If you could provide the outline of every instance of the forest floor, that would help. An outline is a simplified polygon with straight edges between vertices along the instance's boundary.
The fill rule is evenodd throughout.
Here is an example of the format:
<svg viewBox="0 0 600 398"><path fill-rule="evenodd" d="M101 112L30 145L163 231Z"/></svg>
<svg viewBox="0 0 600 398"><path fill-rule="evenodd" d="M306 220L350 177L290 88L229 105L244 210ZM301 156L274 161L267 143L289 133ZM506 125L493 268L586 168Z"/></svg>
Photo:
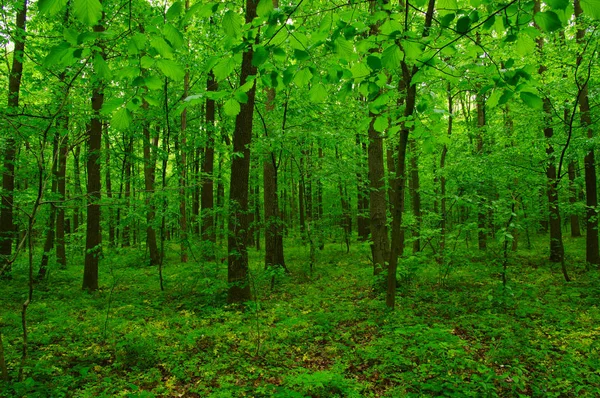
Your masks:
<svg viewBox="0 0 600 398"><path fill-rule="evenodd" d="M1 397L361 397L449 396L504 397L529 396L600 396L600 272L584 268L584 238L567 241L567 264L573 281L565 284L558 265L546 262L546 239L541 237L532 248L509 253L507 288L501 283L501 250L492 248L484 255L458 247L442 266L424 256L411 256L401 261L396 311L386 310L383 295L373 289L382 282L374 279L367 245L353 244L349 254L338 244L328 244L310 271L307 248L289 241L286 256L291 275L277 275L275 289L270 290L270 274L262 270L262 255L251 249L253 301L243 309L225 306L226 265L191 260L186 264L177 263L175 251L167 258L164 274L165 290L161 293L156 268L145 266L143 250L110 250L101 263L100 290L92 295L81 291L82 266L76 266L77 256L66 271L51 269L47 280L35 286L34 298L28 310L28 356L23 369L23 381L17 383L22 347L21 306L27 295L26 264L16 265L13 281L0 281L0 324L11 382L0 384Z"/></svg>

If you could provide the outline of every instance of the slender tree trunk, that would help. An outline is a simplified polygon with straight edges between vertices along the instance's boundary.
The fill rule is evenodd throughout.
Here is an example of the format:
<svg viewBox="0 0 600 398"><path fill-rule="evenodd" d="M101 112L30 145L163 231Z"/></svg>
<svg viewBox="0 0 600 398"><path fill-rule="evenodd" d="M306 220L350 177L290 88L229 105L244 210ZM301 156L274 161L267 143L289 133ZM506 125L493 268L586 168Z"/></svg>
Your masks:
<svg viewBox="0 0 600 398"><path fill-rule="evenodd" d="M448 146L444 142L440 159L440 193L441 197L440 206L440 240L439 247L441 255L443 256L446 248L447 216L446 178L445 171L447 152L448 154ZM447 87L448 113L448 123L447 134L449 138L452 134L454 117L453 100L450 83Z"/></svg>
<svg viewBox="0 0 600 398"><path fill-rule="evenodd" d="M98 289L98 267L99 261L102 251L101 245L102 239L100 222L101 218L101 212L99 202L101 198L101 178L100 153L102 146L102 124L100 112L104 101L104 83L100 80L93 89L92 100L92 115L88 132L87 186L88 205L87 210L86 239L86 246L83 285L83 290L94 291ZM103 25L104 15L102 21L95 25L93 29L95 33L102 33L105 29ZM103 48L101 51L101 57L104 58Z"/></svg>
<svg viewBox="0 0 600 398"><path fill-rule="evenodd" d="M418 164L418 153L415 140L411 139L408 143L411 154L410 160L411 170L409 187L411 195L411 205L414 217L415 217L415 225L412 231L413 239L413 254L421 251L421 243L420 236L422 215L421 212L421 203L420 186Z"/></svg>
<svg viewBox="0 0 600 398"><path fill-rule="evenodd" d="M153 199L155 188L155 178L156 158L155 154L157 143L157 135L154 139L154 150L151 149L152 143L150 135L150 130L146 122L143 126L143 131L144 141L143 145L144 167L144 179L146 195L145 202L147 208L146 213L146 243L148 248L150 260L150 265L154 266L161 264L161 256L157 244L156 231L154 226L156 215L156 206ZM146 110L148 105L144 100L143 106Z"/></svg>
<svg viewBox="0 0 600 398"><path fill-rule="evenodd" d="M369 139L368 150L368 156L369 202L370 225L371 239L371 249L374 275L378 275L386 269L386 260L389 258L390 246L388 235L387 222L386 190L384 184L384 167L383 140L380 134L375 130L374 125L376 115L370 114L371 119L368 132Z"/></svg>
<svg viewBox="0 0 600 398"><path fill-rule="evenodd" d="M304 176L304 169L303 165L304 161L304 156L302 156L300 160L299 172L298 187L298 199L300 231L303 239L304 240L306 228L305 212L305 208L306 208L304 195L305 191L303 174Z"/></svg>
<svg viewBox="0 0 600 398"><path fill-rule="evenodd" d="M187 163L186 153L187 139L186 135L187 125L187 108L181 113L180 120L180 128L178 140L176 141L178 145L178 154L179 188L179 223L180 255L180 259L183 264L188 262L188 224L186 208L186 191L187 177L186 173ZM185 98L188 96L189 86L189 70L186 70L184 78L184 88L182 97ZM186 0L186 11L189 7L189 0Z"/></svg>
<svg viewBox="0 0 600 398"><path fill-rule="evenodd" d="M104 123L104 127L105 135L104 133L105 151L105 177L106 195L110 202L112 202L113 196L112 192L112 188L111 171L110 142L108 134L108 127L106 123ZM108 214L108 225L109 247L115 247L116 243L115 228L115 215L113 210L113 206L109 206L105 209Z"/></svg>
<svg viewBox="0 0 600 398"><path fill-rule="evenodd" d="M17 145L14 134L10 133L6 136L4 151L2 181L2 195L0 203L0 276L11 273L11 263L12 247L15 236L15 228L13 210L15 175L14 176ZM8 109L12 112L17 113L19 105L19 99L23 68L27 7L27 0L23 0L21 9L17 10L14 34L14 49L11 69L9 76L8 99Z"/></svg>
<svg viewBox="0 0 600 398"><path fill-rule="evenodd" d="M559 206L558 185L559 181L557 176L556 159L554 148L551 142L554 132L552 125L552 116L553 108L549 97L543 98L544 124L544 135L547 141L547 148L546 150L548 162L546 170L547 182L547 191L549 215L550 241L550 261L563 264L563 272L566 280L569 280L564 268L564 249L562 237L561 220ZM543 57L543 48L544 40L542 36L537 39L537 44L539 52ZM547 69L543 63L539 65L538 74L542 77ZM540 1L536 0L534 7L534 14L540 12Z"/></svg>
<svg viewBox="0 0 600 398"><path fill-rule="evenodd" d="M248 227L248 189L250 170L250 145L252 133L256 85L255 81L247 93L248 101L240 105L241 109L236 118L233 140L233 151L238 156L233 156L231 167L230 190L230 203L228 229L228 276L229 288L227 302L232 303L241 303L247 301L251 298L251 294L248 276L248 256L246 243ZM244 85L250 77L255 76L258 69L252 64L253 52L251 44L242 55L242 66L240 76L240 86ZM246 0L246 11L245 15L246 23L250 23L256 16L257 3L252 0Z"/></svg>
<svg viewBox="0 0 600 398"><path fill-rule="evenodd" d="M82 194L81 181L81 177L80 156L81 148L79 144L74 148L73 155L74 183L74 189L75 197L79 198ZM72 232L76 232L79 228L80 223L82 222L80 214L80 201L81 200L77 199L75 207L73 211L73 225Z"/></svg>
<svg viewBox="0 0 600 398"><path fill-rule="evenodd" d="M61 202L57 209L56 230L56 252L57 262L63 269L67 265L65 245L65 234L66 230L65 215L66 181L66 171L68 148L68 133L69 121L68 116L64 115L61 119L63 129L63 133L60 138L58 159L57 178L58 200Z"/></svg>
<svg viewBox="0 0 600 398"><path fill-rule="evenodd" d="M598 202L597 182L594 150L592 146L586 154L584 159L586 201L586 262L596 266L600 265L600 250L598 232L598 216L597 212ZM587 136L588 140L593 140L593 133L588 92L588 86L587 81L581 89L579 96L580 115L581 125L587 129ZM585 36L586 30L580 24L577 30L576 37L577 43L581 45L585 44ZM576 19L580 19L582 12L580 0L574 0L574 6ZM577 60L577 65L580 66L583 59L581 53Z"/></svg>
<svg viewBox="0 0 600 398"><path fill-rule="evenodd" d="M124 195L126 208L124 213L127 215L132 211L131 206L131 179L133 164L133 135L126 138L126 141L124 157L124 174L125 186ZM128 216L122 230L122 247L129 247L130 245L131 226L129 217Z"/></svg>
<svg viewBox="0 0 600 398"><path fill-rule="evenodd" d="M50 206L50 211L43 250L41 261L38 273L38 279L41 280L45 278L50 257L53 249L54 249L55 237L56 209L56 206L53 202ZM53 141L53 151L52 174L51 191L54 197L58 189L57 185L58 169L59 136L57 131L54 136Z"/></svg>
<svg viewBox="0 0 600 398"><path fill-rule="evenodd" d="M581 233L579 219L579 215L574 211L574 207L577 202L577 193L575 181L575 177L576 161L571 161L568 166L569 190L569 202L571 206L570 224L571 236L574 237L580 237Z"/></svg>
<svg viewBox="0 0 600 398"><path fill-rule="evenodd" d="M357 148L359 152L359 170L357 174L357 226L358 240L362 242L369 240L370 226L370 218L368 213L370 208L369 201L369 185L368 181L365 181L364 174L364 154L368 155L367 144L362 141L359 134L356 134L356 140Z"/></svg>
<svg viewBox="0 0 600 398"><path fill-rule="evenodd" d="M394 183L395 187L395 202L392 209L392 238L387 278L386 306L391 309L395 308L396 278L398 257L400 252L401 244L401 231L403 207L400 200L404 195L404 191L406 175L406 152L410 129L403 121L400 131L396 176ZM417 66L410 67L404 60L401 62L402 72L402 85L405 89L405 103L404 114L405 120L409 119L413 117L416 103L416 85L412 83L412 78L418 70ZM433 18L435 4L435 0L429 0L425 20L422 36L428 36Z"/></svg>
<svg viewBox="0 0 600 398"><path fill-rule="evenodd" d="M214 138L216 133L215 128L215 101L207 98L206 103L205 119L208 138L204 153L204 161L202 165L202 190L201 201L202 227L202 238L211 245L207 254L207 259L211 260L215 258L214 247L216 240L215 221L214 214L213 179L214 157ZM212 72L210 72L207 82L207 91L215 91L219 88L215 80Z"/></svg>

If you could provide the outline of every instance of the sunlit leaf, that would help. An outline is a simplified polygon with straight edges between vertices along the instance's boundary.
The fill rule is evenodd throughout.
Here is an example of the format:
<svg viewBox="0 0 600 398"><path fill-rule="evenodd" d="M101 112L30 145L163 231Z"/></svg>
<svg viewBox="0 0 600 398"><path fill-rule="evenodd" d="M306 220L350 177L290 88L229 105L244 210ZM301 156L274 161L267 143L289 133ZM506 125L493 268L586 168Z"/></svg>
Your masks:
<svg viewBox="0 0 600 398"><path fill-rule="evenodd" d="M73 13L78 20L87 25L91 26L96 24L102 17L102 5L99 0L73 0Z"/></svg>
<svg viewBox="0 0 600 398"><path fill-rule="evenodd" d="M156 64L161 71L162 71L164 75L176 81L179 81L183 79L185 75L185 71L177 62L170 60L164 59L160 59L162 60L157 60Z"/></svg>
<svg viewBox="0 0 600 398"><path fill-rule="evenodd" d="M223 109L226 115L231 116L235 116L240 113L241 108L240 103L233 98L231 98L225 102L223 106Z"/></svg>

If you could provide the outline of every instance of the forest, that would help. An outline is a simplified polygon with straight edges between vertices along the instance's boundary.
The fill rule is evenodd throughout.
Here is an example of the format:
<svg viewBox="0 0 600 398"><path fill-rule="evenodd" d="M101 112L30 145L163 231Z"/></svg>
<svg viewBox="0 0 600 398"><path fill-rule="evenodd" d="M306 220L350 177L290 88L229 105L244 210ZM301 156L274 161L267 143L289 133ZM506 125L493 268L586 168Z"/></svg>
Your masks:
<svg viewBox="0 0 600 398"><path fill-rule="evenodd" d="M600 0L65 0L3 0L0 14L1 78L8 83L0 89L0 397L595 397L600 396L600 260L596 153L600 120Z"/></svg>

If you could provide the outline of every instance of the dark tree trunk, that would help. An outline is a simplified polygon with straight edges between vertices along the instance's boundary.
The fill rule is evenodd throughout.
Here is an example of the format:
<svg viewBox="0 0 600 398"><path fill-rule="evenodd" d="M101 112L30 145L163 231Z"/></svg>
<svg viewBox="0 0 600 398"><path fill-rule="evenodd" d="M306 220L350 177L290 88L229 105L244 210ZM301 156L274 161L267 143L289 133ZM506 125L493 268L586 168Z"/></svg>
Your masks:
<svg viewBox="0 0 600 398"><path fill-rule="evenodd" d="M396 173L396 177L394 182L395 190L395 202L392 209L392 238L387 278L386 302L386 306L391 309L395 308L396 278L398 258L402 246L400 230L401 231L403 207L401 200L404 196L404 191L406 175L406 152L410 129L404 122L401 127L399 140ZM404 114L405 120L413 117L416 103L416 85L412 83L412 78L418 70L417 66L410 67L405 61L402 61L402 82L401 87L405 88L405 103ZM422 35L428 37L434 13L435 0L429 0L428 7L425 18L425 22Z"/></svg>
<svg viewBox="0 0 600 398"><path fill-rule="evenodd" d="M440 240L439 247L441 255L444 255L446 246L447 216L446 178L445 173L446 158L448 151L448 147L444 143L442 150L440 160L440 194L441 198L440 203ZM453 123L454 118L453 99L451 92L451 87L449 83L447 89L448 111L448 123L447 134L449 138L452 135Z"/></svg>
<svg viewBox="0 0 600 398"><path fill-rule="evenodd" d="M124 173L125 187L124 191L125 205L125 214L127 215L131 210L131 179L133 164L132 157L133 159L133 135L126 138L126 141L124 157ZM122 247L129 247L130 243L131 225L128 217L122 229Z"/></svg>
<svg viewBox="0 0 600 398"><path fill-rule="evenodd" d="M111 152L109 137L107 131L107 126L105 122L104 126L105 134L104 133L105 149L105 177L106 195L110 202L112 202L113 196L112 191L111 168L111 163L110 150ZM113 206L109 206L105 209L108 214L108 234L109 238L108 241L109 247L115 247L116 243L115 226L115 215L113 210Z"/></svg>
<svg viewBox="0 0 600 398"><path fill-rule="evenodd" d="M99 202L101 198L101 178L100 153L102 146L102 124L100 112L104 101L103 82L98 82L96 87L93 89L92 100L92 116L89 127L88 136L87 179L87 194L88 198L86 232L86 246L83 285L83 290L94 291L98 289L98 269L99 259L102 252L101 243L102 239L100 222L101 218L101 211ZM93 28L94 32L99 33L104 32L104 27L100 23ZM100 55L104 58L104 54Z"/></svg>
<svg viewBox="0 0 600 398"><path fill-rule="evenodd" d="M386 261L389 257L390 245L388 236L387 221L387 213L386 192L384 182L384 167L383 140L380 134L374 129L375 115L370 113L371 120L368 132L369 139L368 150L368 156L369 202L370 225L371 239L371 249L374 275L378 275L386 269Z"/></svg>
<svg viewBox="0 0 600 398"><path fill-rule="evenodd" d="M38 279L41 280L45 278L50 257L53 249L54 249L55 237L56 209L56 204L51 203L50 211L43 250L41 261L38 273ZM51 191L54 197L58 188L57 184L58 172L59 133L56 132L53 141L53 158L57 160L52 162L52 174Z"/></svg>
<svg viewBox="0 0 600 398"><path fill-rule="evenodd" d="M368 240L370 231L369 202L369 196L368 181L365 181L364 176L364 155L366 152L368 157L367 144L361 141L360 135L356 134L356 140L357 148L359 152L359 170L357 173L357 193L358 191L357 200L357 232L359 241L364 242Z"/></svg>
<svg viewBox="0 0 600 398"><path fill-rule="evenodd" d="M298 199L300 231L303 239L304 240L306 228L305 211L305 201L304 194L305 190L304 183L304 176L303 157L301 157L300 162L299 172L298 191Z"/></svg>
<svg viewBox="0 0 600 398"><path fill-rule="evenodd" d="M574 237L581 237L581 231L580 227L579 216L574 210L575 205L577 202L577 191L575 181L575 176L576 162L574 161L569 163L568 167L569 189L569 202L571 206L570 224L571 236Z"/></svg>
<svg viewBox="0 0 600 398"><path fill-rule="evenodd" d="M263 182L265 233L265 269L272 267L280 267L287 271L284 255L283 238L283 222L281 216L279 207L278 186L278 163L274 153L269 151L263 163ZM271 88L267 90L267 100L266 109L267 113L273 113L275 106L275 90ZM287 101L284 108L284 114L282 124L282 132L285 128L287 109ZM264 127L266 136L268 132L267 126ZM271 281L272 288L274 284L274 276Z"/></svg>
<svg viewBox="0 0 600 398"><path fill-rule="evenodd" d="M584 158L586 202L586 263L598 266L600 263L600 250L598 232L598 215L596 211L598 204L597 182L594 150L592 146L588 151ZM588 140L593 140L593 133L588 92L588 86L587 81L582 88L579 95L580 115L581 125L587 128L587 136ZM586 31L580 24L577 30L576 37L577 43L584 44ZM579 19L583 11L581 7L580 0L574 0L575 17ZM578 55L577 64L579 67L583 60L582 55Z"/></svg>
<svg viewBox="0 0 600 398"><path fill-rule="evenodd" d="M176 141L179 147L176 151L178 153L179 189L179 219L180 259L182 263L188 263L188 225L186 204L187 164L186 150L187 142L186 132L187 128L187 108L181 113L180 120L180 130L178 140ZM182 97L186 99L189 89L189 70L187 70L184 77L184 88ZM186 0L186 11L189 7L189 0Z"/></svg>
<svg viewBox="0 0 600 398"><path fill-rule="evenodd" d="M62 120L63 128L63 133L60 138L58 160L57 177L58 199L61 202L57 209L56 230L56 250L57 262L63 269L67 265L65 245L65 234L67 231L67 224L65 221L65 209L66 187L66 171L68 148L68 130L69 120L67 116L63 116Z"/></svg>
<svg viewBox="0 0 600 398"><path fill-rule="evenodd" d="M157 244L156 231L154 227L156 215L156 206L153 200L155 185L155 177L156 159L155 154L157 143L157 135L154 139L154 150L152 150L153 143L151 142L150 131L148 125L144 123L143 128L144 141L143 145L144 167L144 179L146 195L145 203L147 208L146 211L146 243L148 248L150 260L150 265L159 265L161 262L161 257ZM143 106L146 110L148 106L145 100Z"/></svg>
<svg viewBox="0 0 600 398"><path fill-rule="evenodd" d="M82 195L81 181L81 177L80 156L81 148L78 144L74 149L73 154L74 184L74 189L75 197L78 198ZM79 226L82 222L80 212L80 201L81 200L77 199L75 207L73 211L73 225L72 232L77 232Z"/></svg>
<svg viewBox="0 0 600 398"><path fill-rule="evenodd" d="M14 176L17 145L14 134L9 133L6 138L4 150L2 181L2 194L0 206L0 276L11 273L11 263L12 247L15 236L15 229L13 209L15 174ZM23 0L21 9L17 10L15 35L13 36L14 42L14 49L11 69L9 77L8 98L8 107L9 111L17 113L18 111L23 65L25 42L26 17L27 13L27 0Z"/></svg>
<svg viewBox="0 0 600 398"><path fill-rule="evenodd" d="M236 118L233 140L233 150L237 155L233 157L231 165L230 192L230 204L228 228L228 278L229 288L227 302L232 303L242 303L251 299L251 293L248 278L248 257L246 240L248 228L248 194L250 167L250 145L252 133L256 84L254 83L247 93L248 99L246 103L241 105L241 109ZM257 71L256 67L252 65L253 51L251 42L242 56L242 66L240 76L240 86L244 85L250 76L255 76ZM252 0L246 0L246 23L250 23L256 16L257 3Z"/></svg>
<svg viewBox="0 0 600 398"><path fill-rule="evenodd" d="M415 218L415 225L412 230L413 242L413 254L421 251L421 243L420 236L422 215L421 212L421 203L420 186L418 164L418 153L415 141L411 139L409 142L409 146L411 154L410 160L411 170L409 187L411 195L411 205L413 214Z"/></svg>
<svg viewBox="0 0 600 398"><path fill-rule="evenodd" d="M225 192L224 184L222 179L223 173L223 156L219 156L218 166L217 181L217 192L216 203L217 211L212 214L214 214L215 226L217 232L216 237L220 241L224 236L224 230L225 228L223 212L224 212Z"/></svg>
<svg viewBox="0 0 600 398"><path fill-rule="evenodd" d="M205 119L208 138L204 153L204 161L202 165L202 174L201 178L202 184L201 204L202 224L202 238L211 245L207 253L207 259L212 260L215 256L214 252L216 241L214 214L213 179L214 157L215 118L215 101L207 98ZM218 86L211 71L207 81L207 91L216 91Z"/></svg>

